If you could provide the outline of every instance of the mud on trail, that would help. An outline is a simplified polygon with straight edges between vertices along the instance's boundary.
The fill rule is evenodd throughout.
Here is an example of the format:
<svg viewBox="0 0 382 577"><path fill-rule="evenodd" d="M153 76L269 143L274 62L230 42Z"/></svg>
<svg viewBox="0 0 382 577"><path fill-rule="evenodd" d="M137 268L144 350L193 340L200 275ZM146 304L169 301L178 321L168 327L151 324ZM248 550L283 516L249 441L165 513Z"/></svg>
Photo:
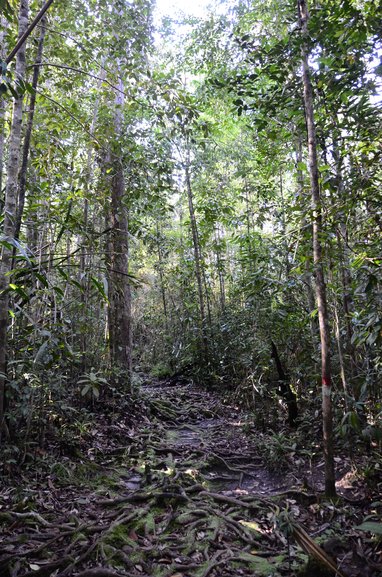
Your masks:
<svg viewBox="0 0 382 577"><path fill-rule="evenodd" d="M255 577L308 575L314 577L329 576L315 563L308 562L307 554L296 544L296 540L311 552L311 541L304 536L304 530L324 546L317 554L336 558L342 575L356 577L376 577L380 575L379 552L375 545L361 546L358 532L348 530L349 509L354 514L354 527L364 518L363 504L340 500L337 504L326 503L315 493L305 490L294 475L281 470L272 474L259 453L255 430L248 434L248 417L233 406L224 405L217 396L188 385L167 386L156 381L143 387L139 399L109 403L76 445L65 447L61 439L61 458L53 461L39 454L41 467L32 468L13 486L5 484L0 493L0 577L228 577L247 576ZM345 540L334 537L348 532Z"/></svg>

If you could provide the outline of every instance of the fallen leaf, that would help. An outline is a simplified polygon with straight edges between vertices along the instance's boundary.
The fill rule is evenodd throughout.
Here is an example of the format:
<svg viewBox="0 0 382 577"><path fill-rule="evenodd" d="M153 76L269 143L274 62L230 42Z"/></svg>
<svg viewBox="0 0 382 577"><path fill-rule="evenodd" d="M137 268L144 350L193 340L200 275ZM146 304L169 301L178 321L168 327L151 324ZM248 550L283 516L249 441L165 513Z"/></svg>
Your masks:
<svg viewBox="0 0 382 577"><path fill-rule="evenodd" d="M132 529L129 533L129 538L133 540L133 541L137 541L138 539L138 537L135 531Z"/></svg>
<svg viewBox="0 0 382 577"><path fill-rule="evenodd" d="M258 523L253 521L254 522L250 521L240 520L239 523L244 526L256 532L261 532Z"/></svg>

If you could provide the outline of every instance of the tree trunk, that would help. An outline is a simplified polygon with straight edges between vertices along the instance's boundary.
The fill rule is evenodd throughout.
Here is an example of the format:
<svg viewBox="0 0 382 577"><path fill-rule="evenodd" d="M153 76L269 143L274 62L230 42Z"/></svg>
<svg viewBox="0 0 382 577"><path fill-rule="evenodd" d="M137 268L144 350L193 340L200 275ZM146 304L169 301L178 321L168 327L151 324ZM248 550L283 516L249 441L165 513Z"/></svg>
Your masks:
<svg viewBox="0 0 382 577"><path fill-rule="evenodd" d="M88 292L89 284L86 272L87 264L90 270L92 269L86 261L86 252L88 248L89 204L89 194L94 180L93 169L93 157L91 144L89 143L87 152L86 175L84 186L83 224L83 231L80 242L81 242L79 269L80 275L79 281L82 287L81 292L82 316L84 320L88 309ZM85 373L87 369L87 356L88 336L84 330L82 330L80 339L81 361L81 372ZM98 94L94 107L92 120L90 128L90 134L93 139L96 127L100 102L100 97ZM97 93L100 94L101 85L105 77L105 71L103 67L97 85ZM104 64L104 59L102 59L102 67Z"/></svg>
<svg viewBox="0 0 382 577"><path fill-rule="evenodd" d="M22 160L19 179L19 187L17 212L15 226L14 237L18 240L20 232L24 210L28 164L35 109L37 90L40 68L39 64L41 63L42 59L43 49L46 30L46 16L44 16L41 23L40 33L35 64L33 72L32 87L33 91L30 98L28 118L27 123L23 147Z"/></svg>
<svg viewBox="0 0 382 577"><path fill-rule="evenodd" d="M336 496L335 480L334 457L332 403L331 396L330 335L329 328L325 278L322 257L322 214L318 166L316 130L314 116L313 94L310 69L308 62L308 49L307 44L309 15L306 0L299 0L298 5L300 22L304 41L301 49L302 59L304 103L305 109L308 144L310 181L313 213L313 254L316 283L315 283L320 332L321 350L322 394L323 428L323 442L325 465L325 491L327 498Z"/></svg>
<svg viewBox="0 0 382 577"><path fill-rule="evenodd" d="M4 153L5 133L4 135L6 107L6 102L0 94L0 212L3 208L3 183ZM3 62L6 56L5 37L7 29L7 20L1 15L0 22L0 26L1 30L0 33L0 57Z"/></svg>
<svg viewBox="0 0 382 577"><path fill-rule="evenodd" d="M284 196L283 175L282 170L280 167L279 176L279 186L281 206L281 225L283 242L284 256L284 272L286 280L289 281L290 277L291 266L289 258L289 250L287 238L287 227L285 215L285 201Z"/></svg>
<svg viewBox="0 0 382 577"><path fill-rule="evenodd" d="M13 241L16 212L21 133L23 108L23 95L15 99L13 107L13 116L9 142L9 150L7 168L7 178L4 206L3 239L7 241ZM0 270L0 435L4 428L5 390L6 386L6 355L8 320L9 297L8 292L10 280L9 274L12 266L12 246L2 245L1 249ZM20 4L18 24L18 33L19 39L28 27L28 0L21 0ZM24 43L18 51L16 61L16 78L23 80L25 76L26 64L26 47Z"/></svg>
<svg viewBox="0 0 382 577"><path fill-rule="evenodd" d="M168 311L166 295L165 288L163 268L163 260L160 239L160 232L159 223L157 219L156 226L156 240L158 260L158 268L160 284L160 289L162 300L164 316L165 324L166 336L169 332L168 319Z"/></svg>
<svg viewBox="0 0 382 577"><path fill-rule="evenodd" d="M132 346L131 317L131 289L128 275L129 269L129 251L127 210L124 202L125 190L124 170L121 155L114 155L112 159L111 202L111 230L109 265L109 297L110 305L109 326L110 352L112 364L117 368L126 371L130 388L131 384L132 362L131 352ZM116 142L122 138L123 88L122 79L119 84L120 92L116 92L114 121Z"/></svg>
<svg viewBox="0 0 382 577"><path fill-rule="evenodd" d="M339 317L337 308L337 304L334 296L334 303L333 307L335 327L335 335L337 343L338 355L340 368L340 372L341 380L344 391L344 402L346 413L349 410L348 405L348 399L349 389L346 376L346 372L344 354L344 349L342 341L340 328Z"/></svg>
<svg viewBox="0 0 382 577"><path fill-rule="evenodd" d="M220 306L221 312L224 313L226 304L225 286L224 269L224 263L222 259L221 252L221 242L220 229L218 224L215 230L216 257L216 261L218 274L219 284Z"/></svg>
<svg viewBox="0 0 382 577"><path fill-rule="evenodd" d="M288 410L288 423L293 427L297 427L296 421L298 414L298 409L296 396L291 389L288 377L282 365L275 342L271 341L271 355L275 362L277 370L279 377L279 390L281 395L285 400Z"/></svg>
<svg viewBox="0 0 382 577"><path fill-rule="evenodd" d="M319 333L319 329L317 321L317 317L311 315L315 308L315 299L313 285L312 272L311 274L309 259L306 259L305 264L305 271L303 275L303 281L305 285L307 294L307 301L309 313L309 320L313 346L316 351ZM299 166L299 164L303 162L301 134L298 134L296 149L297 171L298 194L302 201L304 200L304 177L303 172ZM308 227L311 228L307 221L306 216L303 214L301 221L301 234L304 239L305 232Z"/></svg>
<svg viewBox="0 0 382 577"><path fill-rule="evenodd" d="M4 153L4 149L5 137L4 130L6 107L4 99L0 95L0 212L2 212L4 203L3 198L3 179Z"/></svg>
<svg viewBox="0 0 382 577"><path fill-rule="evenodd" d="M348 232L344 214L340 213L338 218L337 235L337 241L339 253L339 264L341 273L342 291L342 301L346 333L346 343L344 350L349 359L348 368L351 380L356 373L356 358L354 346L352 342L353 332L351 318L353 307L352 291L351 286L352 281L350 265L350 259L348 243ZM345 197L345 188L342 174L343 160L340 153L338 138L337 120L336 116L333 120L336 126L336 130L333 136L333 157L335 161L336 179L337 190L339 199L344 201Z"/></svg>
<svg viewBox="0 0 382 577"><path fill-rule="evenodd" d="M185 168L185 174L189 211L193 244L195 264L195 271L197 283L200 315L200 332L203 349L203 355L206 360L208 357L208 343L206 335L206 320L203 290L203 282L201 264L200 250L196 219L194 207L193 197L189 167L189 151L187 151L187 158Z"/></svg>

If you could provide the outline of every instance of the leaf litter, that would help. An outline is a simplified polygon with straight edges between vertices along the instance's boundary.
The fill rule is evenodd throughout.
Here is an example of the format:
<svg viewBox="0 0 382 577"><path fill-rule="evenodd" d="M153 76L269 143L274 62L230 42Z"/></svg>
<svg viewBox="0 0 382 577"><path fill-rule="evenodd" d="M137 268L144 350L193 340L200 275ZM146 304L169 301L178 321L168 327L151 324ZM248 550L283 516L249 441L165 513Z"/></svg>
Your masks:
<svg viewBox="0 0 382 577"><path fill-rule="evenodd" d="M336 574L329 569L337 567L338 575L353 577L376 577L381 575L380 523L376 518L382 506L375 494L361 499L349 499L345 490L336 503L327 502L319 492L306 487L306 462L296 459L300 465L277 471L269 469L265 456L259 449L259 433L248 427L248 415L232 404L224 404L219 396L184 383L167 386L165 382L153 381L143 387L139 398L106 402L73 456L58 446L55 453L62 452L60 459L42 458L24 471L20 479L4 479L0 495L0 577L239 577L325 576ZM318 479L320 473L319 462L314 472Z"/></svg>

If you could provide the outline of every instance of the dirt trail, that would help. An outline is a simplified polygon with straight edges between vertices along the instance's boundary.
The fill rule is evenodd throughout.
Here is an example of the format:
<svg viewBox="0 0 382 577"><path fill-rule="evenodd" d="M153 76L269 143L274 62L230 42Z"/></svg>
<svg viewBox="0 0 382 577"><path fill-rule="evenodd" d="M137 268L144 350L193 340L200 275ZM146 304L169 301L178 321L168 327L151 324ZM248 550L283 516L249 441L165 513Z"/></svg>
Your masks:
<svg viewBox="0 0 382 577"><path fill-rule="evenodd" d="M162 422L165 434L161 441L161 450L173 455L176 468L181 471L193 464L194 469L208 488L221 491L234 491L238 493L268 495L285 490L290 486L292 481L270 474L259 455L256 447L242 430L247 416L236 407L223 405L215 395L198 391L187 385L172 387L145 387L145 394L165 410L167 404L176 409L177 415L175 420L169 413Z"/></svg>
<svg viewBox="0 0 382 577"><path fill-rule="evenodd" d="M131 401L129 406L116 405L106 414L99 416L81 449L86 455L75 462L66 457L52 465L48 474L24 480L24 488L6 488L1 492L0 519L2 529L0 552L0 577L7 577L249 577L296 576L308 558L288 538L288 524L293 516L323 539L331 535L331 524L341 525L341 510L331 505L318 504L315 495L308 495L292 485L294 479L285 475L271 475L259 456L256 444L243 430L245 416L237 408L223 405L216 395L199 390L189 385L166 386L157 382L142 388L140 401ZM362 577L356 566L348 556L349 575ZM347 553L340 545L339 554L343 560ZM379 573L372 568L367 576L376 577ZM319 577L321 573L310 570L309 575Z"/></svg>

